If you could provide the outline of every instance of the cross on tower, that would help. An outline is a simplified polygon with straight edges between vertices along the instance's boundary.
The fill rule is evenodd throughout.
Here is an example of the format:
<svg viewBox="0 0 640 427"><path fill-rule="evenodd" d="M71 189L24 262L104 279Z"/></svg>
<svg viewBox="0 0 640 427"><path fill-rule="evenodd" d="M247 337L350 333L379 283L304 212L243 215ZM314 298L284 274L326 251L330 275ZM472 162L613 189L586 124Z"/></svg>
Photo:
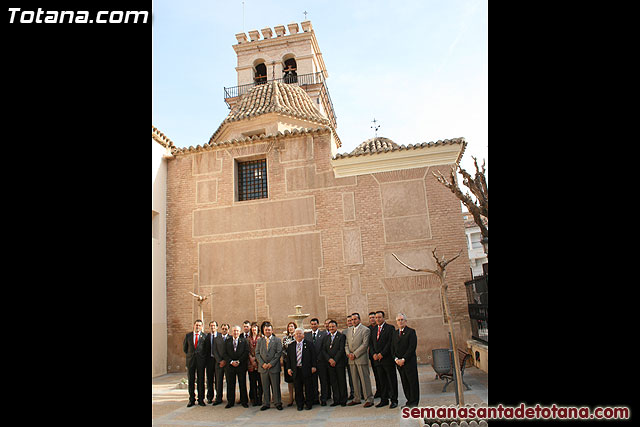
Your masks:
<svg viewBox="0 0 640 427"><path fill-rule="evenodd" d="M303 13L305 16L305 21L307 17L307 11L304 11Z"/></svg>
<svg viewBox="0 0 640 427"><path fill-rule="evenodd" d="M380 127L380 125L377 125L375 124L379 122L374 118L375 119L371 122L374 123L374 126L370 127L375 130L375 136L377 139L377 131Z"/></svg>

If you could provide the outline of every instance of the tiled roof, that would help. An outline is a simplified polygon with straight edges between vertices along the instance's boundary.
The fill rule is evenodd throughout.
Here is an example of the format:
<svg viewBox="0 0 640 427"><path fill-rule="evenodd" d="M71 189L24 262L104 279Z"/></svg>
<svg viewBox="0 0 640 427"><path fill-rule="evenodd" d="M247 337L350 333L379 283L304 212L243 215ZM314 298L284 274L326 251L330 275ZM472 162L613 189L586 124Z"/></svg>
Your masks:
<svg viewBox="0 0 640 427"><path fill-rule="evenodd" d="M166 148L171 148L175 147L172 141L165 135L154 126L152 124L152 139L154 140Z"/></svg>
<svg viewBox="0 0 640 427"><path fill-rule="evenodd" d="M463 148L458 158L458 161L461 157L467 144L464 138L457 138L441 140L434 142L425 142L417 144L399 145L386 138L379 137L365 141L350 153L339 153L333 158L336 159L354 157L365 155L373 155L388 152L426 148L442 145L451 144L462 144Z"/></svg>
<svg viewBox="0 0 640 427"><path fill-rule="evenodd" d="M274 134L271 133L267 134L254 135L250 137L235 138L230 140L215 142L211 141L201 146L199 145L195 147L192 146L183 148L174 147L172 150L172 154L185 154L204 151L219 147L222 147L234 145L239 145L256 142L272 140L278 138L313 133L321 133L332 132L335 138L337 139L337 135L331 126L322 126L315 128L308 128L294 129L290 131L286 130L282 132L279 131Z"/></svg>
<svg viewBox="0 0 640 427"><path fill-rule="evenodd" d="M327 126L331 122L319 113L306 91L300 87L275 81L255 86L250 91L243 95L210 139L210 144L225 124L258 116L269 113L276 113L313 122Z"/></svg>

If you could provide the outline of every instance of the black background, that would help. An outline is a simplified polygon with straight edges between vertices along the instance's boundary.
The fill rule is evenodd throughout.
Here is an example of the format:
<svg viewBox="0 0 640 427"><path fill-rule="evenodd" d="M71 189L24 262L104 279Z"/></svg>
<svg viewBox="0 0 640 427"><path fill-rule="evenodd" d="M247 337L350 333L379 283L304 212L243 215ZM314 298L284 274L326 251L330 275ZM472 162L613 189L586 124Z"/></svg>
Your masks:
<svg viewBox="0 0 640 427"><path fill-rule="evenodd" d="M151 119L152 1L44 2L19 1L5 5L3 23L3 89L2 186L4 250L3 339L7 391L24 407L18 410L33 422L37 416L71 425L74 419L86 425L120 422L136 425L148 422L148 378L143 381L142 365L148 366L148 350L151 333L148 323L148 233L143 233L143 205L148 205L149 126ZM8 7L19 7L23 10L89 10L94 18L97 10L149 11L148 24L10 24ZM7 405L9 411L19 407Z"/></svg>

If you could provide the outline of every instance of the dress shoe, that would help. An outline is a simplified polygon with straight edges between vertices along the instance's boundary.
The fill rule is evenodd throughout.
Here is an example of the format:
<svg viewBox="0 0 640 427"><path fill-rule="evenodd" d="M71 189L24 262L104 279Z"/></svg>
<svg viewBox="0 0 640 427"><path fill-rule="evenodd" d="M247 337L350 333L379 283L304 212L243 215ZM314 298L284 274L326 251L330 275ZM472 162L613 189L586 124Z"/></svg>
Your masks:
<svg viewBox="0 0 640 427"><path fill-rule="evenodd" d="M191 407L195 405L195 402L193 401L189 401L187 405L187 407Z"/></svg>
<svg viewBox="0 0 640 427"><path fill-rule="evenodd" d="M283 408L281 404L280 405L276 405L276 409L279 410L283 410Z"/></svg>
<svg viewBox="0 0 640 427"><path fill-rule="evenodd" d="M289 407L293 406L294 402L292 402L287 405Z"/></svg>
<svg viewBox="0 0 640 427"><path fill-rule="evenodd" d="M340 404L337 402L335 402L330 405L328 406L333 407L337 406Z"/></svg>
<svg viewBox="0 0 640 427"><path fill-rule="evenodd" d="M212 404L213 400L212 402L212 399L207 399L207 403L210 404Z"/></svg>
<svg viewBox="0 0 640 427"><path fill-rule="evenodd" d="M311 406L307 406L306 405L305 410L310 410L313 408Z"/></svg>
<svg viewBox="0 0 640 427"><path fill-rule="evenodd" d="M362 402L358 402L352 401L348 403L347 406L353 406L358 405Z"/></svg>
<svg viewBox="0 0 640 427"><path fill-rule="evenodd" d="M243 404L242 402L242 406L245 408L248 408L249 407L248 403L244 402Z"/></svg>
<svg viewBox="0 0 640 427"><path fill-rule="evenodd" d="M229 403L224 407L227 409L233 407L234 405L230 403Z"/></svg>
<svg viewBox="0 0 640 427"><path fill-rule="evenodd" d="M345 403L341 403L340 406L345 407L347 406L346 401Z"/></svg>
<svg viewBox="0 0 640 427"><path fill-rule="evenodd" d="M222 403L222 401L214 401L212 404L212 406L215 406Z"/></svg>
<svg viewBox="0 0 640 427"><path fill-rule="evenodd" d="M205 402L203 401L198 401L198 405L201 406L206 406Z"/></svg>
<svg viewBox="0 0 640 427"><path fill-rule="evenodd" d="M366 408L374 406L375 405L371 402L367 402L362 406Z"/></svg>
<svg viewBox="0 0 640 427"><path fill-rule="evenodd" d="M395 408L399 405L395 402L392 402L389 407L391 409Z"/></svg>
<svg viewBox="0 0 640 427"><path fill-rule="evenodd" d="M323 401L319 404L322 406L326 406L327 405L326 401Z"/></svg>
<svg viewBox="0 0 640 427"><path fill-rule="evenodd" d="M303 409L303 407L297 407L298 412L299 411L302 411Z"/></svg>
<svg viewBox="0 0 640 427"><path fill-rule="evenodd" d="M271 407L269 406L265 406L267 405L263 406L259 409L262 411L267 410Z"/></svg>
<svg viewBox="0 0 640 427"><path fill-rule="evenodd" d="M382 401L376 405L374 406L378 408L382 407L390 405L388 401L384 402L386 401Z"/></svg>

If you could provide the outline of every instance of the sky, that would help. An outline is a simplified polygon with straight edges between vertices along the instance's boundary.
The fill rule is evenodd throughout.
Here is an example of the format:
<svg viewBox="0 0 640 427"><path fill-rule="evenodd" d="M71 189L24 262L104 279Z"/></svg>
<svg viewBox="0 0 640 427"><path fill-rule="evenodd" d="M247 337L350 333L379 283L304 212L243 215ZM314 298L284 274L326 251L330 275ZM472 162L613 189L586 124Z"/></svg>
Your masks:
<svg viewBox="0 0 640 427"><path fill-rule="evenodd" d="M237 44L236 33L289 24L307 19L311 21L329 75L327 83L337 119L337 132L343 144L339 152L350 152L362 142L374 136L373 119L380 125L377 135L405 145L464 137L468 144L460 165L473 175L475 170L471 156L477 156L480 166L485 158L488 170L488 0L392 0L300 0L292 2L281 0L153 0L153 78L152 123L180 148L205 144L230 111L224 101L224 87L237 86L236 57L232 45Z"/></svg>

